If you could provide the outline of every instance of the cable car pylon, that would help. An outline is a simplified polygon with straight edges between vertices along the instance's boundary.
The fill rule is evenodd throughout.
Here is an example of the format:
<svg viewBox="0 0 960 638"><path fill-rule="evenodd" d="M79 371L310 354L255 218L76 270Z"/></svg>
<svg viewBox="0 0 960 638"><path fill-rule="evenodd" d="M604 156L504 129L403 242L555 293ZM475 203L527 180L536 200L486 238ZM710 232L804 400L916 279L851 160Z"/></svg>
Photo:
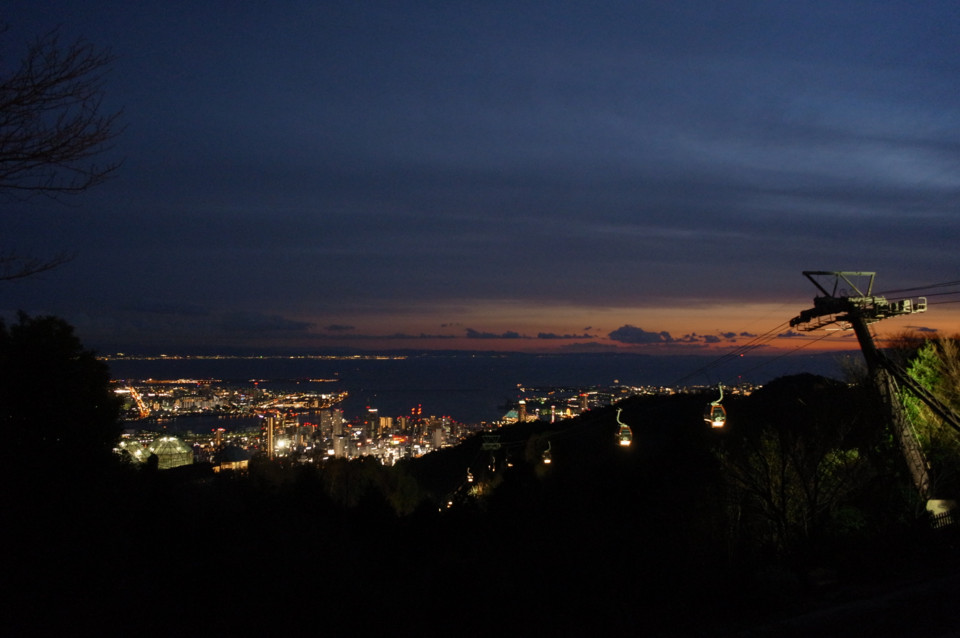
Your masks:
<svg viewBox="0 0 960 638"><path fill-rule="evenodd" d="M790 326L805 331L811 331L831 324L838 323L854 330L866 361L870 377L878 391L886 409L886 415L896 434L916 488L922 498L929 499L931 483L925 459L915 434L908 421L903 409L896 378L882 353L876 347L868 325L881 319L927 311L926 297L889 302L884 297L872 294L875 272L829 271L803 271L803 275L809 279L823 295L814 297L814 306L790 320ZM833 278L833 285L829 291L821 282L825 278ZM843 283L850 289L841 289Z"/></svg>

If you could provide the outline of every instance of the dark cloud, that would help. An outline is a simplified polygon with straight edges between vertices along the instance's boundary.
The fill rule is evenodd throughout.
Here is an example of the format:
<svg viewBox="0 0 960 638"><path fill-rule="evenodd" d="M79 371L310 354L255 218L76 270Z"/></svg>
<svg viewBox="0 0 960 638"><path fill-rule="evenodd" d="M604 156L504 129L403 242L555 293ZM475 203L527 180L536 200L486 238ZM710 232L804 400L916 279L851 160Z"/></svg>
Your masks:
<svg viewBox="0 0 960 638"><path fill-rule="evenodd" d="M425 333L413 334L398 332L389 334L348 334L344 333L324 336L324 339L330 339L346 341L385 341L408 340L424 340L455 339L456 335L430 334Z"/></svg>
<svg viewBox="0 0 960 638"><path fill-rule="evenodd" d="M22 2L4 35L23 39L63 24L65 40L80 35L113 51L118 60L106 78L107 106L125 107L126 132L116 141L116 155L127 158L116 179L72 201L70 209L42 198L10 203L4 210L5 237L41 255L75 250L74 262L12 290L2 310L47 311L86 321L100 341L112 339L115 314L145 334L156 324L172 340L201 338L221 313L250 313L225 325L261 325L268 334L305 334L309 328L281 317L315 317L367 326L388 326L397 314L442 307L415 329L434 330L451 306L482 307L487 303L614 308L680 308L707 303L782 302L784 295L814 296L802 269L883 266L882 287L899 288L953 279L960 268L960 216L956 215L960 142L956 8L950 3L886 3L878 10L863 3L665 3L559 4L546 13L504 3L334 3L305 3L224 13L209 3L170 13L159 3L134 3L119 13L99 3ZM619 344L704 344L715 323L682 337L625 326L609 334ZM519 339L521 334L466 331L471 339ZM334 323L320 331L332 337L354 332ZM724 325L715 334L732 342L737 325ZM482 322L467 313L448 330ZM539 340L588 338L548 331ZM149 303L130 304L137 294L149 295Z"/></svg>
<svg viewBox="0 0 960 638"><path fill-rule="evenodd" d="M472 339L527 339L530 337L525 337L514 331L507 331L498 334L494 333L477 331L468 327L466 330L466 337Z"/></svg>
<svg viewBox="0 0 960 638"><path fill-rule="evenodd" d="M928 327L918 326L909 326L909 329L917 332L926 333L935 333L939 332L937 329Z"/></svg>
<svg viewBox="0 0 960 638"><path fill-rule="evenodd" d="M210 309L196 304L172 302L143 301L133 304L126 305L119 309L123 312L140 313L148 315L174 315L188 317L203 317L211 315Z"/></svg>
<svg viewBox="0 0 960 638"><path fill-rule="evenodd" d="M791 330L786 331L788 332L780 333L776 336L779 338L795 338L808 337L809 335L804 332L799 332Z"/></svg>
<svg viewBox="0 0 960 638"><path fill-rule="evenodd" d="M314 338L313 323L288 318L281 315L250 312L220 312L189 309L185 312L142 313L138 311L104 314L79 314L74 321L79 335L94 335L93 339L84 338L99 350L112 350L111 344L121 344L125 350L135 351L142 347L147 349L158 348L176 352L181 348L232 347L257 348L259 344L271 347L287 342L303 342ZM192 335L189 340L183 335Z"/></svg>
<svg viewBox="0 0 960 638"><path fill-rule="evenodd" d="M737 334L732 332L721 333L720 335L702 335L694 332L677 337L672 337L668 331L654 332L648 332L642 329L627 324L609 335L612 340L632 344L682 344L692 346L703 346L709 344L716 344L725 342L736 343Z"/></svg>
<svg viewBox="0 0 960 638"><path fill-rule="evenodd" d="M566 344L560 345L556 350L567 353L613 353L621 351L618 346L607 344L601 344L593 342L580 342L582 343Z"/></svg>
<svg viewBox="0 0 960 638"><path fill-rule="evenodd" d="M587 339L596 338L596 335L587 334L573 335L570 334L560 335L553 333L548 333L540 332L537 336L538 339L558 339L562 340L579 339Z"/></svg>
<svg viewBox="0 0 960 638"><path fill-rule="evenodd" d="M331 332L336 332L351 331L355 329L355 327L351 325L335 324L331 324L324 327L324 330Z"/></svg>
<svg viewBox="0 0 960 638"><path fill-rule="evenodd" d="M611 340L627 344L671 343L673 339L668 331L654 332L648 332L640 328L627 324L609 333L608 336Z"/></svg>
<svg viewBox="0 0 960 638"><path fill-rule="evenodd" d="M301 321L288 319L278 315L269 315L247 312L234 312L222 316L217 323L220 328L228 332L250 334L293 333L305 334L309 332L314 325L310 322Z"/></svg>

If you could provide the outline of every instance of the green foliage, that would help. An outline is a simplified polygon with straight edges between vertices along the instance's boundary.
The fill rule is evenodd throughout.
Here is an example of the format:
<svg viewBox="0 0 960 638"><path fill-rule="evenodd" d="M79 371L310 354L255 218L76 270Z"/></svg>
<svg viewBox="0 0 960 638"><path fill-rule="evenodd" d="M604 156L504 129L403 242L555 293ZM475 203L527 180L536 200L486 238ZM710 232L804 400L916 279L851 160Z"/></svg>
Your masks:
<svg viewBox="0 0 960 638"><path fill-rule="evenodd" d="M389 503L397 515L404 516L411 514L419 507L425 497L418 483L406 470L406 466L401 464L392 467L389 472L385 473L382 487Z"/></svg>
<svg viewBox="0 0 960 638"><path fill-rule="evenodd" d="M917 397L905 389L901 395L908 420L916 433L928 462L935 493L942 496L955 497L960 493L960 436L937 416ZM909 364L907 371L909 375L945 405L953 409L955 413L960 412L960 344L957 339L942 339L927 340L916 352Z"/></svg>

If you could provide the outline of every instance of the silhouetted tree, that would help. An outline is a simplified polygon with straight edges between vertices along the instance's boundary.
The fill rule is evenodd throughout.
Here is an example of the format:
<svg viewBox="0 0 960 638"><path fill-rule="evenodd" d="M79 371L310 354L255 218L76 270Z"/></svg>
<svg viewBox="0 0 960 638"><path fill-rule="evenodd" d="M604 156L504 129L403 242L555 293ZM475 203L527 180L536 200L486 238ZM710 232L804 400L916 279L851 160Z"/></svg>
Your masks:
<svg viewBox="0 0 960 638"><path fill-rule="evenodd" d="M907 367L917 354L920 349L930 340L931 335L909 330L905 330L897 333L885 339L883 350L884 355L895 364L903 368Z"/></svg>
<svg viewBox="0 0 960 638"><path fill-rule="evenodd" d="M85 349L69 324L57 317L29 317L21 312L18 322L8 327L0 321L0 423L5 444L0 447L4 468L33 475L76 471L107 464L113 459L112 451L120 435L120 402L110 388L109 368L89 350Z"/></svg>
<svg viewBox="0 0 960 638"><path fill-rule="evenodd" d="M815 540L842 505L850 502L876 472L869 454L883 434L867 408L857 400L856 390L836 381L807 374L777 379L751 396L737 428L720 453L733 509L731 515L747 538L782 555L791 553Z"/></svg>
<svg viewBox="0 0 960 638"><path fill-rule="evenodd" d="M18 67L0 77L0 193L8 197L27 197L38 194L54 197L82 192L108 178L119 167L117 162L101 164L94 161L117 135L119 112L103 114L103 75L112 60L112 55L81 39L69 44L61 43L57 30L36 39L28 48ZM55 267L70 258L65 252L45 260L5 251L0 254L0 280L21 278Z"/></svg>

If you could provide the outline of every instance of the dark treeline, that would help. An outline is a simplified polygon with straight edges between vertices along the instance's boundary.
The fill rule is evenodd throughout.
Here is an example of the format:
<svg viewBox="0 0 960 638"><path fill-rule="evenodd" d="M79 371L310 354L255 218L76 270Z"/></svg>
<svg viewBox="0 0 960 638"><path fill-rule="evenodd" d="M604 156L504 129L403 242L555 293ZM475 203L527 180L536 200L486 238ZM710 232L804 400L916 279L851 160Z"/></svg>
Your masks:
<svg viewBox="0 0 960 638"><path fill-rule="evenodd" d="M617 445L616 408L599 409L571 421L521 424L498 431L496 440L477 436L458 446L386 468L370 458L312 466L255 459L247 474L215 473L206 464L161 471L130 466L94 455L91 462L36 464L43 450L24 450L24 462L7 467L8 581L14 585L5 625L27 634L120 632L153 635L327 633L377 631L457 636L551 632L561 635L741 635L746 631L785 636L790 630L774 623L912 574L946 569L953 564L952 535L930 531L902 460L870 390L809 374L778 379L748 397L727 397L728 425L712 430L700 417L708 397L693 395L633 398L618 405L634 436L630 448ZM839 636L850 627L831 624ZM548 449L553 463L542 463Z"/></svg>

